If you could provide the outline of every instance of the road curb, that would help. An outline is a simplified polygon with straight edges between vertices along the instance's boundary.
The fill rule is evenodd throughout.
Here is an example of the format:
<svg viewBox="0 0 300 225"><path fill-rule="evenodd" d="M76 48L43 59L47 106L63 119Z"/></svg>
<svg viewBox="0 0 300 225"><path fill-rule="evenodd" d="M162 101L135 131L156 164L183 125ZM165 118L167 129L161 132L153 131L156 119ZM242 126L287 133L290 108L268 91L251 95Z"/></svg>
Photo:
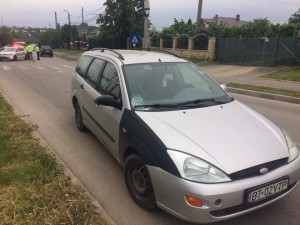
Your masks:
<svg viewBox="0 0 300 225"><path fill-rule="evenodd" d="M265 98L267 99L280 101L292 103L296 104L300 104L300 98L286 96L274 94L260 92L247 90L243 89L234 88L230 87L228 87L227 90L228 92L233 93L241 94L256 97Z"/></svg>

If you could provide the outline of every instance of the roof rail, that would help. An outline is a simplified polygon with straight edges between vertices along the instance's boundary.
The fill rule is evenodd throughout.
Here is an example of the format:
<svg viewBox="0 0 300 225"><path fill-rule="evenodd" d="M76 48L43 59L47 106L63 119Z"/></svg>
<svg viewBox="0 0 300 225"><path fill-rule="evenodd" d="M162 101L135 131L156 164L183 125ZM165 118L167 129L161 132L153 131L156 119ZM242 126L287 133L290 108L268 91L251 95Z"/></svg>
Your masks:
<svg viewBox="0 0 300 225"><path fill-rule="evenodd" d="M151 52L149 51L153 51L162 52L176 57L181 58L180 56L174 53L164 50L156 48L131 48L131 50L145 50Z"/></svg>
<svg viewBox="0 0 300 225"><path fill-rule="evenodd" d="M102 51L100 52L108 51L112 52L117 55L119 59L124 60L125 60L123 56L123 55L116 51L112 49L106 48L93 48L89 51Z"/></svg>

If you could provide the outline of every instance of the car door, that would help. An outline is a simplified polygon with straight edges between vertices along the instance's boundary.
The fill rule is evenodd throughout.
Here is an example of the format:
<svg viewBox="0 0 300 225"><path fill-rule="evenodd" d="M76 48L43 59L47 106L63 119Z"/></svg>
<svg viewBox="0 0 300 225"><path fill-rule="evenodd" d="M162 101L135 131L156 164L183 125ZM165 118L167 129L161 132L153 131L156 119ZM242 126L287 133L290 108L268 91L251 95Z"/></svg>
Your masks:
<svg viewBox="0 0 300 225"><path fill-rule="evenodd" d="M122 116L123 110L120 110L114 107L100 105L98 106L94 104L92 114L97 129L96 134L101 139L104 144L114 156L119 161L118 149L119 141L120 125L120 121ZM99 90L99 95L110 95L117 99L122 99L121 92L120 81L119 77L120 71L118 71L118 67L111 62L107 62L104 68L100 79Z"/></svg>
<svg viewBox="0 0 300 225"><path fill-rule="evenodd" d="M98 125L96 121L97 113L95 109L97 106L94 101L96 99L100 96L99 92L97 89L97 85L99 82L100 76L102 72L105 61L101 59L97 58L95 58L91 63L87 70L84 80L80 85L79 88L81 90L79 96L80 94L79 100L81 105L83 117L84 120L90 130L97 135L98 138L102 140L102 138L96 134L99 132L97 127Z"/></svg>
<svg viewBox="0 0 300 225"><path fill-rule="evenodd" d="M26 54L23 48L17 48L16 53L18 61L19 60L24 60L25 58L25 54Z"/></svg>
<svg viewBox="0 0 300 225"><path fill-rule="evenodd" d="M72 85L72 89L73 93L76 97L82 113L84 124L89 128L90 125L88 119L87 121L88 116L87 115L87 111L84 100L86 97L85 88L87 88L88 84L86 81L86 74L89 67L94 58L93 57L84 55L80 59L78 63L74 72Z"/></svg>

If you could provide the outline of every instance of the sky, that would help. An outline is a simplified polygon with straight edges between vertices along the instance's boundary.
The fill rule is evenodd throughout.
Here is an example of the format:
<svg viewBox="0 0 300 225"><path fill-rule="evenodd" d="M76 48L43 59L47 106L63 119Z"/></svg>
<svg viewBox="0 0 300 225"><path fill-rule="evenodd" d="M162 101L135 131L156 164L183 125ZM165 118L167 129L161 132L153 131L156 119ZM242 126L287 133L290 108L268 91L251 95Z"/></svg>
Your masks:
<svg viewBox="0 0 300 225"><path fill-rule="evenodd" d="M55 11L57 14L57 19L59 24L63 25L68 23L68 14L65 10L70 12L71 24L78 25L82 23L82 7L83 9L84 21L91 25L96 25L96 19L97 15L104 12L103 4L107 0L0 0L0 26L18 26L46 28L55 28ZM267 18L270 22L275 24L279 23L282 24L287 23L292 14L296 13L300 7L300 0L203 0L202 17L206 19L212 18L217 14L222 17L236 17L237 13L241 15L241 20L248 21L252 21L259 18ZM186 23L190 18L195 23L197 19L198 4L199 0L150 0L150 19L154 27L158 29L171 26L174 22L174 17L178 20L184 20Z"/></svg>

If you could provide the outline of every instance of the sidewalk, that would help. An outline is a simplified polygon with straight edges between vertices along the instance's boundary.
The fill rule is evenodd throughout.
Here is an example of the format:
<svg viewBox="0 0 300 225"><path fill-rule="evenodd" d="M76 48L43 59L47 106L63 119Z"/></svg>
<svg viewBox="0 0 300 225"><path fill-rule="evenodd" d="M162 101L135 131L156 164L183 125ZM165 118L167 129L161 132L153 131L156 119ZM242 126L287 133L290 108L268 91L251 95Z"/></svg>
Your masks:
<svg viewBox="0 0 300 225"><path fill-rule="evenodd" d="M220 84L234 83L251 85L256 86L260 86L295 91L300 91L300 82L284 81L279 81L270 79L260 78L259 76L273 72L274 72L282 68L270 67L249 67L233 65L222 65L213 63L209 64L201 64L200 67L216 80ZM261 93L253 91L232 88L228 88L229 93L230 92L248 95L265 98L288 102L300 104L300 98L297 98L265 93Z"/></svg>

